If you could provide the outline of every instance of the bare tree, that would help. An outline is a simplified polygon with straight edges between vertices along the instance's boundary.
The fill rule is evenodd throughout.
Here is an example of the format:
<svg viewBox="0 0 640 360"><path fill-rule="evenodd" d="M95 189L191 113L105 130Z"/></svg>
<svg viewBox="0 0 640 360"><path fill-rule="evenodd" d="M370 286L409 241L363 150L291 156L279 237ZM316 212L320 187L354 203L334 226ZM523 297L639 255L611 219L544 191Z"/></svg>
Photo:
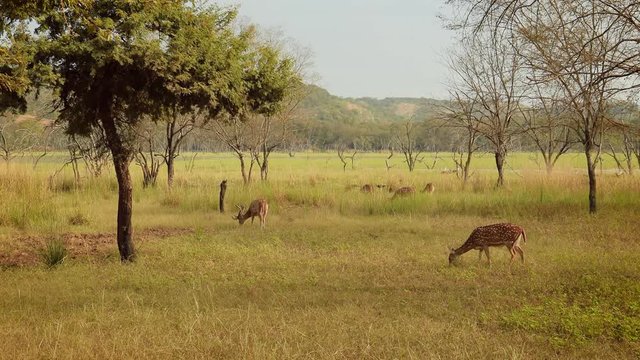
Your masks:
<svg viewBox="0 0 640 360"><path fill-rule="evenodd" d="M560 157L571 149L573 145L577 142L569 126L570 118L570 114L563 104L561 95L556 91L549 93L545 93L542 88L543 84L536 84L535 89L536 91L530 105L521 105L521 110L523 121L522 125L525 133L533 142L535 146L544 159L547 174L551 174L556 163Z"/></svg>
<svg viewBox="0 0 640 360"><path fill-rule="evenodd" d="M253 156L260 169L261 180L268 181L269 165L269 157L274 150L285 147L288 143L293 143L292 126L292 122L295 121L299 114L298 108L300 103L308 93L301 82L296 82L291 84L288 96L282 110L275 114L270 116L256 115L253 120L254 124L253 129L257 142L257 146L253 147Z"/></svg>
<svg viewBox="0 0 640 360"><path fill-rule="evenodd" d="M206 127L212 130L219 140L228 146L233 152L240 162L242 176L244 185L249 184L252 180L252 173L255 162L255 158L252 154L256 147L255 143L254 133L251 128L251 123L247 120L243 120L240 115L212 122Z"/></svg>
<svg viewBox="0 0 640 360"><path fill-rule="evenodd" d="M473 107L468 119L476 123L471 127L486 138L491 144L498 173L497 186L504 186L504 166L506 157L510 148L512 137L520 131L515 125L520 102L526 90L522 85L522 66L521 59L515 51L514 39L509 34L494 32L485 32L474 36L465 36L461 41L462 52L455 54L450 62L450 66L454 74L455 78L451 91L459 105Z"/></svg>
<svg viewBox="0 0 640 360"><path fill-rule="evenodd" d="M93 177L99 177L105 168L109 165L110 153L105 140L104 134L101 129L96 128L84 136L73 134L69 136L69 143L68 147L70 152L70 158L76 158L78 157L84 161L86 171Z"/></svg>
<svg viewBox="0 0 640 360"><path fill-rule="evenodd" d="M12 116L8 117L0 116L0 156L7 164L13 159L18 156L22 156L28 151L34 148L38 143L38 129L39 125L36 122L29 119L19 120Z"/></svg>
<svg viewBox="0 0 640 360"><path fill-rule="evenodd" d="M150 186L156 187L157 179L161 166L166 162L167 146L162 146L162 137L160 134L160 126L152 121L146 121L146 123L142 124L137 127L137 145L135 149L134 156L135 163L140 167L143 173L143 187L146 188ZM162 152L163 147L165 152Z"/></svg>
<svg viewBox="0 0 640 360"><path fill-rule="evenodd" d="M634 168L633 163L634 157L638 160L640 165L640 128L633 121L638 114L637 106L633 103L619 101L613 107L610 121L611 127L605 138L606 145L603 151L615 161L619 172L633 175Z"/></svg>
<svg viewBox="0 0 640 360"><path fill-rule="evenodd" d="M354 147L354 148L349 151L352 154L346 154L345 156L345 152L347 148L345 145L340 145L337 150L338 156L343 165L343 171L346 171L346 167L348 163L347 160L350 160L352 170L356 168L354 164L356 155L358 154L358 149Z"/></svg>
<svg viewBox="0 0 640 360"><path fill-rule="evenodd" d="M414 122L413 117L403 123L395 132L393 139L395 145L403 154L410 173L415 169L416 164L422 160L421 155L423 150L418 141L418 133L421 129L421 125Z"/></svg>
<svg viewBox="0 0 640 360"><path fill-rule="evenodd" d="M477 117L481 116L481 112L476 109L478 105L477 98L468 98L455 91L451 93L452 100L449 107L441 107L439 116L444 121L445 126L452 127L460 133L461 143L456 145L457 150L453 152L453 159L456 166L456 173L463 182L463 186L466 186L470 173L470 168L473 154L479 149L478 142L479 133L477 129L478 120Z"/></svg>
<svg viewBox="0 0 640 360"><path fill-rule="evenodd" d="M51 123L53 124L46 125L42 130L40 137L40 143L39 150L43 152L38 155L33 155L33 169L36 169L41 159L48 155L51 146L54 138L58 134L60 127L55 125L55 123Z"/></svg>
<svg viewBox="0 0 640 360"><path fill-rule="evenodd" d="M188 114L182 114L176 108L172 108L164 117L165 132L164 151L161 155L167 165L167 184L170 189L172 186L175 174L175 159L180 155L180 147L186 137L191 134L198 124L203 122L205 118L200 113L196 112Z"/></svg>

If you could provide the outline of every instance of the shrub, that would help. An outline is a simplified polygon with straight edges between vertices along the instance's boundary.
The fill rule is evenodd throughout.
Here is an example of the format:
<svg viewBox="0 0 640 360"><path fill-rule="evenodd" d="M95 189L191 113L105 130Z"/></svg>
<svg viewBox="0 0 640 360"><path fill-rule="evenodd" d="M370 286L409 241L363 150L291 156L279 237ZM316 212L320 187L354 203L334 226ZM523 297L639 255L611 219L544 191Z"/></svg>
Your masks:
<svg viewBox="0 0 640 360"><path fill-rule="evenodd" d="M41 258L43 262L46 266L50 268L54 267L63 263L67 256L67 251L66 247L64 243L61 239L54 239L49 241L48 241L44 248L41 252Z"/></svg>

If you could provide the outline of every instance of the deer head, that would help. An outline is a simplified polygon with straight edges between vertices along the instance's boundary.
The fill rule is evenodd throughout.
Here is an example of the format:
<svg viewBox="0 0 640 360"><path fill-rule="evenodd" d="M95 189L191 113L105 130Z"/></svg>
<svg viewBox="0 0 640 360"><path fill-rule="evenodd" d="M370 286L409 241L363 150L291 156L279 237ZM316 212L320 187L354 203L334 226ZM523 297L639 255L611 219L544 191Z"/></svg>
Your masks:
<svg viewBox="0 0 640 360"><path fill-rule="evenodd" d="M449 251L449 256L448 261L449 259L449 265L452 265L456 260L458 256L456 253L454 248L450 248Z"/></svg>
<svg viewBox="0 0 640 360"><path fill-rule="evenodd" d="M235 206L239 209L239 211L237 215L232 217L232 219L240 221L239 222L239 224L243 224L245 222L246 218L245 219L242 215L244 211L244 206L238 205Z"/></svg>

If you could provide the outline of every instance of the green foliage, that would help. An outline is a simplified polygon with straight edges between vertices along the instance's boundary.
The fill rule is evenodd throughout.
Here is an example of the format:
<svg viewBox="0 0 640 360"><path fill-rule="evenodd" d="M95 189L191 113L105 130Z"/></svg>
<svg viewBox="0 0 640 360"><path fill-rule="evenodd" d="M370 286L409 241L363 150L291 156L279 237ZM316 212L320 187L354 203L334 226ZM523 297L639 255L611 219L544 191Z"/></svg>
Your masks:
<svg viewBox="0 0 640 360"><path fill-rule="evenodd" d="M25 97L29 87L30 83L27 70L27 66L32 57L29 51L29 37L25 34L24 26L19 26L11 26L8 37L8 41L4 41L0 42L0 115L9 110L16 112L22 112L26 111L26 101ZM4 19L0 14L0 22ZM0 37L2 34L2 29L0 29Z"/></svg>
<svg viewBox="0 0 640 360"><path fill-rule="evenodd" d="M262 45L254 53L253 67L249 70L245 76L245 80L249 87L247 94L248 107L255 113L267 116L271 116L276 114L281 111L284 105L283 100L287 98L294 89L298 88L299 84L301 80L294 70L295 61L290 58L283 58L277 50L270 46Z"/></svg>

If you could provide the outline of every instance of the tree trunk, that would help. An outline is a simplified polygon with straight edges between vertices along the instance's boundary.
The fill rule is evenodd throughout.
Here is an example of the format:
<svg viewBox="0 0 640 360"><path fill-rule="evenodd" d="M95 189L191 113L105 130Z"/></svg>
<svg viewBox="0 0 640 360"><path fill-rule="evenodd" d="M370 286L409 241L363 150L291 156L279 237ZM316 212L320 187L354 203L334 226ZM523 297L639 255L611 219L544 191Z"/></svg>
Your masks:
<svg viewBox="0 0 640 360"><path fill-rule="evenodd" d="M247 185L249 181L249 180L246 173L246 168L245 164L244 157L242 154L238 154L239 160L240 160L241 170L243 181L244 185Z"/></svg>
<svg viewBox="0 0 640 360"><path fill-rule="evenodd" d="M548 176L552 174L554 166L553 162L549 159L550 160L546 161L546 168L547 174Z"/></svg>
<svg viewBox="0 0 640 360"><path fill-rule="evenodd" d="M129 262L135 260L135 251L132 239L132 184L129 169L131 151L123 143L114 121L112 117L108 115L102 117L102 122L107 138L107 142L111 151L119 189L117 224L117 242L120 255L122 262Z"/></svg>
<svg viewBox="0 0 640 360"><path fill-rule="evenodd" d="M112 152L113 156L114 165L118 182L119 190L118 206L117 225L117 240L120 256L122 262L127 262L135 260L135 252L132 239L132 184L129 169L129 161L127 156L125 155Z"/></svg>
<svg viewBox="0 0 640 360"><path fill-rule="evenodd" d="M463 188L466 186L468 178L471 160L472 158L472 154L469 150L469 152L467 152L467 157L463 170Z"/></svg>
<svg viewBox="0 0 640 360"><path fill-rule="evenodd" d="M498 177L496 185L498 187L502 187L504 184L504 178L503 171L505 156L505 154L499 151L495 153L495 157L496 165L498 172Z"/></svg>
<svg viewBox="0 0 640 360"><path fill-rule="evenodd" d="M270 156L266 153L264 153L264 158L260 168L261 174L261 180L266 181L268 180L268 156Z"/></svg>
<svg viewBox="0 0 640 360"><path fill-rule="evenodd" d="M585 153L587 160L588 169L589 185L589 212L592 214L596 213L597 209L596 196L596 174L595 169L596 165L593 158L591 153L592 147L589 143L585 147Z"/></svg>
<svg viewBox="0 0 640 360"><path fill-rule="evenodd" d="M175 158L174 153L173 151L170 151L166 160L167 164L167 171L168 179L167 177L168 184L168 188L171 189L173 184L175 171L174 168L174 162Z"/></svg>
<svg viewBox="0 0 640 360"><path fill-rule="evenodd" d="M223 180L220 184L219 203L219 209L221 213L224 213L225 212L224 205L224 201L227 185L227 180Z"/></svg>

